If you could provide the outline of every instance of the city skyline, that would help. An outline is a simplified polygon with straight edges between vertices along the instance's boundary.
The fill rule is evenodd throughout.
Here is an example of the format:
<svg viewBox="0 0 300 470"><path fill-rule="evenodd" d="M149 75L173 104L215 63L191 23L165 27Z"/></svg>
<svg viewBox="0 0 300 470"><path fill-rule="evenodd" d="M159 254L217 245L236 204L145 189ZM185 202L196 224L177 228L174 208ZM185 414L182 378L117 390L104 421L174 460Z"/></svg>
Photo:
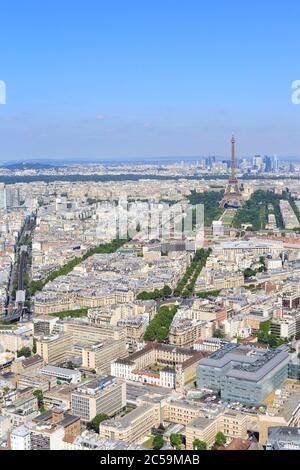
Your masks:
<svg viewBox="0 0 300 470"><path fill-rule="evenodd" d="M0 450L8 450L8 470L17 451L56 451L72 465L74 460L135 468L137 464L202 465L220 458L230 463L278 458L271 450L300 450L300 132L300 78L295 46L298 42L300 2L209 2L170 0L145 2L136 0L14 1L1 6L0 55ZM250 451L237 456L219 451Z"/></svg>

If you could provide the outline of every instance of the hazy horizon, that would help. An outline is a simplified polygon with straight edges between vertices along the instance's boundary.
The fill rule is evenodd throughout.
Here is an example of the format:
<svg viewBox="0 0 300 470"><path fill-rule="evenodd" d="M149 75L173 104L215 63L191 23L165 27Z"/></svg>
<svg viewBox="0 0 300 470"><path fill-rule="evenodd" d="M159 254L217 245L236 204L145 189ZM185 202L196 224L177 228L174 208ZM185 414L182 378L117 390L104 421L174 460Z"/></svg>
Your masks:
<svg viewBox="0 0 300 470"><path fill-rule="evenodd" d="M0 159L0 165L8 166L15 164L36 164L62 165L81 164L117 164L164 164L179 163L182 161L189 163L204 159L209 156L214 156L219 161L230 161L230 155L225 156L215 155L212 153L207 155L175 156L149 157L133 156L129 158L128 157L96 158L93 159L84 157L70 158L30 158L18 159L18 158L7 160L9 159ZM296 156L283 156L277 155L279 161L288 162L300 162L300 157ZM250 160L254 157L252 156L237 156L238 160L244 158Z"/></svg>

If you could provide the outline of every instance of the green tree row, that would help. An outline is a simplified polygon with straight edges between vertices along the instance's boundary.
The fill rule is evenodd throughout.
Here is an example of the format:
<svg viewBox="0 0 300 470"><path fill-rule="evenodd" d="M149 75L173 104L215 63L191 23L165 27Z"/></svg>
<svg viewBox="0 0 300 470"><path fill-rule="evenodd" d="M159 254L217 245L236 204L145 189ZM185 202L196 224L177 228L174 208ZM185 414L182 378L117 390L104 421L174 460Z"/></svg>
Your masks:
<svg viewBox="0 0 300 470"><path fill-rule="evenodd" d="M209 297L217 297L221 291L221 289L216 289L214 290L199 292L195 295L200 298L205 299Z"/></svg>
<svg viewBox="0 0 300 470"><path fill-rule="evenodd" d="M161 298L170 297L172 294L172 289L167 285L165 285L164 288L160 289L154 289L156 290L150 292L144 291L138 294L137 297L138 300L156 300Z"/></svg>
<svg viewBox="0 0 300 470"><path fill-rule="evenodd" d="M145 341L163 341L168 338L170 326L175 315L177 311L178 307L174 305L170 306L162 306L159 311L155 316L148 326L145 332L144 337Z"/></svg>
<svg viewBox="0 0 300 470"><path fill-rule="evenodd" d="M81 257L76 257L71 260L63 266L49 274L44 281L31 281L28 291L30 296L32 296L38 291L42 290L45 285L49 282L55 280L57 277L69 274L73 269L83 261L95 254L106 254L113 253L123 245L128 239L115 239L109 243L96 246L91 248Z"/></svg>
<svg viewBox="0 0 300 470"><path fill-rule="evenodd" d="M178 283L174 291L174 295L179 296L186 297L190 297L193 293L194 287L197 279L202 270L206 263L207 259L211 253L211 249L206 250L202 248L197 250L191 263L186 270L185 274L182 278Z"/></svg>
<svg viewBox="0 0 300 470"><path fill-rule="evenodd" d="M46 408L44 404L44 398L43 391L39 389L37 389L33 391L33 396L35 396L37 398L38 402L39 411L42 413L46 411Z"/></svg>
<svg viewBox="0 0 300 470"><path fill-rule="evenodd" d="M52 315L60 318L61 319L67 317L80 318L78 317L86 316L88 311L88 308L82 308L80 309L63 311L51 314Z"/></svg>

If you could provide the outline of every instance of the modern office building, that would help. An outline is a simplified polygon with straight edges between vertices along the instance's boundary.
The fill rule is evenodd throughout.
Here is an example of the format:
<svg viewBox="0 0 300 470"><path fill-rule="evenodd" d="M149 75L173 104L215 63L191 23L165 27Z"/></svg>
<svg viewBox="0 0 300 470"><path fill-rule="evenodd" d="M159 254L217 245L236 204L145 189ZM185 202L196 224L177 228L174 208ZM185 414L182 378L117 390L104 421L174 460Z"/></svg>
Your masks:
<svg viewBox="0 0 300 470"><path fill-rule="evenodd" d="M284 315L279 318L273 318L271 324L271 333L279 338L290 338L295 337L296 334L300 332L300 313L294 312L288 315Z"/></svg>
<svg viewBox="0 0 300 470"><path fill-rule="evenodd" d="M58 380L63 382L72 383L79 383L81 380L81 372L77 370L70 369L49 365L47 365L41 369L41 374L42 374L49 377L54 377Z"/></svg>
<svg viewBox="0 0 300 470"><path fill-rule="evenodd" d="M110 373L111 363L118 358L124 358L128 355L126 347L126 343L125 339L121 339L117 341L115 340L108 340L96 343L96 344L84 346L82 349L82 366L89 369L95 369L98 373L103 374Z"/></svg>
<svg viewBox="0 0 300 470"><path fill-rule="evenodd" d="M72 392L71 399L71 406L72 414L81 418L82 420L87 422L92 420L98 413L104 413L110 416L116 415L119 412L126 407L126 383L118 381L117 379L111 376L106 376L91 380L80 385Z"/></svg>
<svg viewBox="0 0 300 470"><path fill-rule="evenodd" d="M295 309L299 308L300 304L300 293L297 288L297 290L293 291L287 291L282 294L282 307L285 309Z"/></svg>
<svg viewBox="0 0 300 470"><path fill-rule="evenodd" d="M6 207L7 209L11 209L18 208L20 205L20 190L14 186L13 185L9 185L5 187L5 199Z"/></svg>
<svg viewBox="0 0 300 470"><path fill-rule="evenodd" d="M202 359L197 368L197 386L201 389L210 389L219 393L224 401L238 401L245 404L255 405L257 406L263 404L266 397L279 387L288 376L288 372L289 354L286 346L281 346L276 349L268 350L230 343L221 349L212 354L210 357Z"/></svg>
<svg viewBox="0 0 300 470"><path fill-rule="evenodd" d="M131 443L138 443L142 441L149 432L150 434L152 427L157 427L160 423L160 418L157 406L154 404L145 404L140 406L123 417L118 420L103 421L100 425L99 434L101 439L124 441Z"/></svg>
<svg viewBox="0 0 300 470"><path fill-rule="evenodd" d="M265 155L263 160L264 166L264 171L267 172L267 173L272 171L272 160L270 156L266 155Z"/></svg>
<svg viewBox="0 0 300 470"><path fill-rule="evenodd" d="M69 356L72 349L73 341L73 336L69 333L64 333L66 334L43 336L37 340L36 345L37 354L42 357L46 364L50 363L55 364L65 361Z"/></svg>
<svg viewBox="0 0 300 470"><path fill-rule="evenodd" d="M74 344L92 344L106 340L120 340L126 337L126 332L124 328L113 325L107 324L101 325L97 325L90 323L85 323L79 319L64 320L64 331L73 335L73 340Z"/></svg>
<svg viewBox="0 0 300 470"><path fill-rule="evenodd" d="M275 155L271 157L272 165L272 171L277 172L279 168L279 163L277 155Z"/></svg>

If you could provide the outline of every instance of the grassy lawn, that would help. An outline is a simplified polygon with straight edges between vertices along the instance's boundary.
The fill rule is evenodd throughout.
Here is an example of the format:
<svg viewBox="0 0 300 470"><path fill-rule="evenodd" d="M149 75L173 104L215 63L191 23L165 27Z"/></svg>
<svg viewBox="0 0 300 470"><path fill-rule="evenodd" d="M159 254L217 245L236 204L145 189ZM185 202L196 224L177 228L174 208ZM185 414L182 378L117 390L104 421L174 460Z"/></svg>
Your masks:
<svg viewBox="0 0 300 470"><path fill-rule="evenodd" d="M196 376L193 377L186 382L185 381L185 385L188 385L196 381Z"/></svg>
<svg viewBox="0 0 300 470"><path fill-rule="evenodd" d="M234 210L225 210L225 211L221 217L220 219L224 225L225 226L230 227L234 218L236 211Z"/></svg>
<svg viewBox="0 0 300 470"><path fill-rule="evenodd" d="M131 412L131 410L132 412L134 408L133 408L129 406L127 406L126 409L125 414L127 414Z"/></svg>
<svg viewBox="0 0 300 470"><path fill-rule="evenodd" d="M154 438L153 436L151 437L146 441L142 444L143 447L147 449L153 449L153 442Z"/></svg>

